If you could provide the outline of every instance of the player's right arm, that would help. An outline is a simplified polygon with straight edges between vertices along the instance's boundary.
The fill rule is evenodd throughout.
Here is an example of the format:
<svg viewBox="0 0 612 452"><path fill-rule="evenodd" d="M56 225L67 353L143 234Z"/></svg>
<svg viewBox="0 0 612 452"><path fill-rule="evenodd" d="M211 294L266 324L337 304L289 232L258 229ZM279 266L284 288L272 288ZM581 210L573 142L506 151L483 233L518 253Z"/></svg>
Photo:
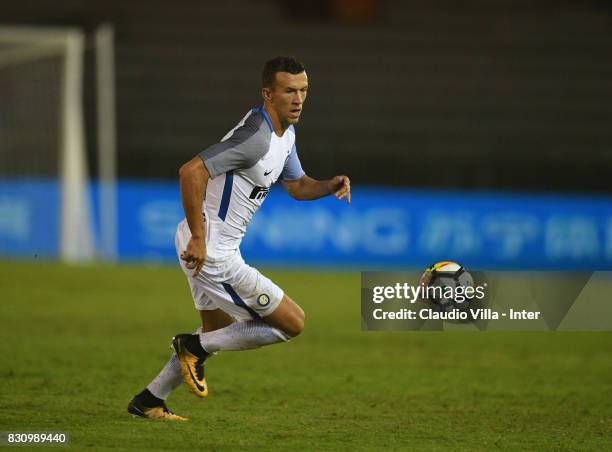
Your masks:
<svg viewBox="0 0 612 452"><path fill-rule="evenodd" d="M209 177L209 172L200 157L195 157L180 168L179 173L181 197L185 216L191 232L191 238L186 249L180 256L187 264L187 268L194 269L193 276L197 275L204 264L206 257L206 242L205 244L206 231L202 209L205 190Z"/></svg>

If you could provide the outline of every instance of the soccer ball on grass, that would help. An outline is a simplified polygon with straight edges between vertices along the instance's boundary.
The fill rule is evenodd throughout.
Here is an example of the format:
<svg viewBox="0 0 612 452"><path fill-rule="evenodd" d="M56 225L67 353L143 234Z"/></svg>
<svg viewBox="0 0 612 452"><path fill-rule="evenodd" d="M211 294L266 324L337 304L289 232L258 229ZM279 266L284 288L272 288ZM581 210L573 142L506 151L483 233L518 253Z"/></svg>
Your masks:
<svg viewBox="0 0 612 452"><path fill-rule="evenodd" d="M455 262L447 261L442 261L434 264L427 268L421 277L419 283L423 288L423 295L421 299L437 311L446 312L456 309L463 310L467 310L474 296L474 281L471 274L461 265Z"/></svg>

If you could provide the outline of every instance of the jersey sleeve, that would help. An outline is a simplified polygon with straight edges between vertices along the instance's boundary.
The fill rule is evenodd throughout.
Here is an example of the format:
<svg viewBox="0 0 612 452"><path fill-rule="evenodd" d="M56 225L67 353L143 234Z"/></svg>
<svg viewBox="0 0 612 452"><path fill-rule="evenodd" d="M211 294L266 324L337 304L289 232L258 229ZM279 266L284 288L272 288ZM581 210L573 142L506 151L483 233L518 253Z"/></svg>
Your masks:
<svg viewBox="0 0 612 452"><path fill-rule="evenodd" d="M211 146L198 154L206 167L211 178L214 178L219 175L236 169L249 168L256 164L268 151L271 135L267 129L262 114L251 113L242 124L237 127L220 142Z"/></svg>
<svg viewBox="0 0 612 452"><path fill-rule="evenodd" d="M301 163L298 156L296 146L294 145L290 154L285 162L283 170L280 176L280 180L290 181L299 179L306 174L305 173L302 168Z"/></svg>

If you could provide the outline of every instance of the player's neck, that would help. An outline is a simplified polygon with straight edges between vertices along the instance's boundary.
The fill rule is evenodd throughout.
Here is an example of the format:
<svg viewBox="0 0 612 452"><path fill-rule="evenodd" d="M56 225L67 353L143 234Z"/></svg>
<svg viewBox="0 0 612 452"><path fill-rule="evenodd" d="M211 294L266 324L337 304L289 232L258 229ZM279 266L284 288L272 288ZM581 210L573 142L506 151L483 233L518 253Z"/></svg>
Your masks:
<svg viewBox="0 0 612 452"><path fill-rule="evenodd" d="M264 103L264 108L266 112L270 118L274 132L280 137L284 135L284 133L289 126L289 124L283 124L279 116L275 110L268 105L269 104Z"/></svg>

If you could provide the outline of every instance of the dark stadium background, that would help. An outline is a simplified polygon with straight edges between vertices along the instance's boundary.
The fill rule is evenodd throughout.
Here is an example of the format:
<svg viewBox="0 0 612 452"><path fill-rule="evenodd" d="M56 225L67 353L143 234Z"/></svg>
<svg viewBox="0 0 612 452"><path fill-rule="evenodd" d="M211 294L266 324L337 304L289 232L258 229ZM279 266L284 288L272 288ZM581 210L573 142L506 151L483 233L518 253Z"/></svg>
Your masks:
<svg viewBox="0 0 612 452"><path fill-rule="evenodd" d="M607 1L452 0L424 1L377 0L179 1L115 1L35 1L2 3L2 24L71 25L91 30L104 22L115 27L116 55L118 174L123 178L175 178L180 164L225 134L249 107L260 103L260 73L263 61L277 54L294 54L306 64L312 90L298 132L298 144L303 165L314 176L325 177L340 170L351 175L355 184L541 191L611 192L612 93L611 6ZM96 150L92 98L87 104L89 150ZM88 159L95 173L95 157ZM93 83L91 70L86 83Z"/></svg>

